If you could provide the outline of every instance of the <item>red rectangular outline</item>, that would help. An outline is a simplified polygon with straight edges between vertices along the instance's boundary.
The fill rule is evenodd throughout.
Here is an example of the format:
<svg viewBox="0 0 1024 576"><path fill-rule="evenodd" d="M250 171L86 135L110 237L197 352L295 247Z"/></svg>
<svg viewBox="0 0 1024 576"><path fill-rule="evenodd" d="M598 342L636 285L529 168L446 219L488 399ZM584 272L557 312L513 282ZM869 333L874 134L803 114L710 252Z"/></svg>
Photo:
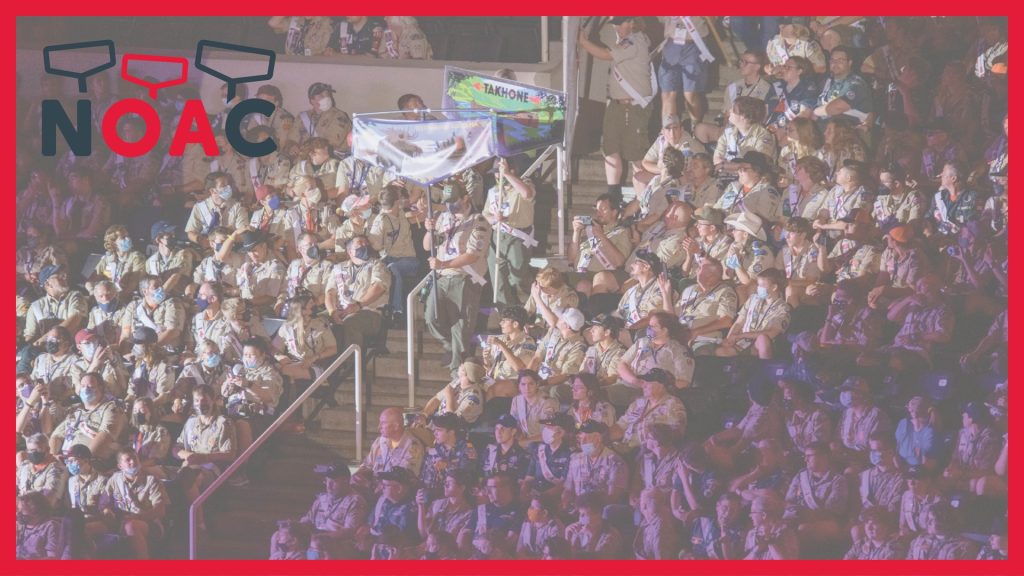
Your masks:
<svg viewBox="0 0 1024 576"><path fill-rule="evenodd" d="M1004 562L960 561L891 561L879 562L803 561L764 562L735 561L723 563L697 562L656 562L608 561L599 563L587 561L542 562L536 561L451 561L441 564L418 561L385 562L355 561L312 564L307 562L233 561L104 561L20 562L14 560L13 548L8 547L3 556L3 571L7 574L92 574L105 575L145 573L153 575L216 574L230 571L251 574L335 574L342 571L360 574L422 574L443 573L452 575L503 574L628 574L632 573L665 574L743 573L748 574L812 574L816 576L838 574L1024 574L1024 560L1018 558ZM3 4L8 43L15 50L17 45L15 20L17 16L121 15L156 16L183 15L228 16L239 15L222 4L214 6L192 0L179 1L169 5L112 1L91 5L81 1L56 0L27 6L8 3ZM857 3L857 12L890 15L986 15L966 12L982 10L988 14L1010 15L1011 31L1015 28L1019 4L1003 4L995 14L992 5L974 5L946 0L889 2L870 0ZM511 10L495 3L472 3L465 0L449 0L426 15L508 15ZM546 6L554 12L579 14L614 13L624 6L610 2L586 2L572 1ZM783 6L789 14L809 14L829 11L822 1L791 0ZM765 3L740 0L728 4L732 14L764 15ZM237 9L275 14L283 6L278 2L254 0ZM416 14L432 7L420 2L397 1L389 3L388 7ZM1022 526L1020 501L1011 496L1010 532ZM3 149L12 175L15 165L15 141L3 140ZM6 90L1 97L9 115L16 110L14 90ZM15 210L6 212L8 238L13 242ZM667 10L679 4L659 1L644 4L652 13L661 5ZM1019 326L1018 306L1010 307L1011 326ZM2 256L9 271L15 255L8 250ZM1010 354L1010 372L1016 374L1017 364L1015 355ZM1016 235L1011 235L1010 248L1021 243ZM4 291L11 295L15 286L4 283ZM1014 93L1020 81L1011 81L1011 89ZM1010 468L1015 468L1016 458L1011 458ZM6 76L12 78L12 70L7 69ZM8 500L8 514L13 507ZM527 12L514 15L537 15Z"/></svg>

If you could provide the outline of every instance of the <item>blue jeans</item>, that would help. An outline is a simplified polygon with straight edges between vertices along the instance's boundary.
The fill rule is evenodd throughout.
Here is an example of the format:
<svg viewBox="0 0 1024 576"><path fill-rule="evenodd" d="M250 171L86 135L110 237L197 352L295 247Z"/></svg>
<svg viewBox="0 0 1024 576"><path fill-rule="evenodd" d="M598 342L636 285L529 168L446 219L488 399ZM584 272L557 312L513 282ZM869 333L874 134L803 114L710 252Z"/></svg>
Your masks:
<svg viewBox="0 0 1024 576"><path fill-rule="evenodd" d="M400 313L404 312L404 299L406 295L404 288L404 276L415 276L419 270L419 260L415 257L389 257L384 257L383 261L392 274L392 279L389 302L392 311Z"/></svg>
<svg viewBox="0 0 1024 576"><path fill-rule="evenodd" d="M773 16L756 17L748 16L730 16L730 27L735 35L743 42L747 49L759 52L764 52L770 40L779 33L779 27L784 21L783 17Z"/></svg>

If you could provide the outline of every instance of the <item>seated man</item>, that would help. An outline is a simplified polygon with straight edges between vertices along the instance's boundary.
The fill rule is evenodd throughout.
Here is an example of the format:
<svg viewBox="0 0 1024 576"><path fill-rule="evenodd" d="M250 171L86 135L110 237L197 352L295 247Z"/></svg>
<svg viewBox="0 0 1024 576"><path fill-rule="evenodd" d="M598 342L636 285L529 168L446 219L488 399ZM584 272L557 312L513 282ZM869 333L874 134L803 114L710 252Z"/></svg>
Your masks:
<svg viewBox="0 0 1024 576"><path fill-rule="evenodd" d="M427 402L420 416L422 423L426 424L426 419L436 414L454 413L470 425L474 424L482 414L484 398L484 384L485 372L481 365L473 361L467 361L460 367L456 378Z"/></svg>
<svg viewBox="0 0 1024 576"><path fill-rule="evenodd" d="M158 276L146 275L139 282L139 293L141 297L129 306L122 322L121 341L128 341L134 330L143 327L155 330L157 337L156 343L165 354L172 355L180 353L186 319L185 309L181 302L167 291Z"/></svg>
<svg viewBox="0 0 1024 576"><path fill-rule="evenodd" d="M23 454L19 454L19 462L16 475L18 496L34 492L42 493L51 507L62 503L67 485L67 471L61 461L56 458L47 444L47 437L39 432L26 440L26 450Z"/></svg>
<svg viewBox="0 0 1024 576"><path fill-rule="evenodd" d="M41 348L48 332L55 326L60 325L70 331L77 330L86 319L88 311L87 299L79 292L70 288L66 269L53 265L42 268L38 275L39 285L45 291L45 295L31 303L26 316L23 336L25 343Z"/></svg>
<svg viewBox="0 0 1024 576"><path fill-rule="evenodd" d="M371 552L371 559L383 559L408 557L409 549L420 542L417 520L417 506L413 498L414 494L415 477L405 468L396 467L388 471L380 473L377 478L381 488L381 496L371 514L370 523L360 526L355 533L356 544L362 550Z"/></svg>
<svg viewBox="0 0 1024 576"><path fill-rule="evenodd" d="M542 422L542 441L530 446L531 462L525 478L520 485L521 493L525 495L535 491L556 498L561 495L570 462L572 450L570 436L575 430L575 422L571 415L557 413Z"/></svg>
<svg viewBox="0 0 1024 576"><path fill-rule="evenodd" d="M844 280L837 284L826 313L824 326L810 340L810 349L805 351L817 350L826 359L839 365L850 364L861 354L879 348L883 326L883 318L881 314L867 305L862 285L852 280Z"/></svg>
<svg viewBox="0 0 1024 576"><path fill-rule="evenodd" d="M489 477L500 472L508 473L516 483L517 486L522 484L528 473L531 460L530 454L516 441L519 429L517 420L510 414L502 414L498 418L494 428L494 442L487 445L480 460L483 477Z"/></svg>
<svg viewBox="0 0 1024 576"><path fill-rule="evenodd" d="M660 172L663 165L666 152L669 148L682 152L682 156L688 159L692 154L706 153L705 146L684 129L678 115L670 114L663 118L661 133L648 150L641 162L642 170L634 171L633 178L634 190L641 190Z"/></svg>
<svg viewBox="0 0 1024 576"><path fill-rule="evenodd" d="M667 287L667 277L660 282L658 277L662 275L663 267L660 258L652 252L646 250L637 252L629 268L631 279L637 282L626 290L619 302L618 307L614 314L625 321L627 329L633 331L646 327L646 321L650 313L660 310L663 300L662 284Z"/></svg>
<svg viewBox="0 0 1024 576"><path fill-rule="evenodd" d="M193 258L193 251L183 247L175 241L176 227L167 221L159 221L152 225L151 238L157 249L146 261L146 274L159 277L165 290L170 294L180 294L187 284L193 272L194 265Z"/></svg>
<svg viewBox="0 0 1024 576"><path fill-rule="evenodd" d="M618 530L610 523L604 520L603 513L605 502L604 494L598 492L587 492L576 497L575 507L579 515L579 520L565 528L565 537L570 543L574 559L614 559L619 558L623 547L622 537Z"/></svg>
<svg viewBox="0 0 1024 576"><path fill-rule="evenodd" d="M208 236L212 253L204 257L195 268L192 279L194 287L190 287L189 294L204 282L212 282L220 284L228 296L238 296L240 292L237 283L238 277L237 273L239 269L247 260L245 254L232 250L230 245L225 249L226 242L232 234L232 229L218 225Z"/></svg>
<svg viewBox="0 0 1024 576"><path fill-rule="evenodd" d="M43 345L44 352L33 359L31 374L34 381L46 384L48 392L55 401L62 402L74 392L75 387L82 377L82 371L78 363L71 334L65 327L58 325L47 331Z"/></svg>
<svg viewBox="0 0 1024 576"><path fill-rule="evenodd" d="M185 228L185 232L189 240L204 247L211 246L209 235L219 226L227 227L232 230L238 230L244 228L249 220L249 214L245 207L233 198L234 192L230 183L230 176L224 172L214 171L207 175L204 182L204 188L209 195L206 199L194 205Z"/></svg>
<svg viewBox="0 0 1024 576"><path fill-rule="evenodd" d="M204 384L195 387L192 392L194 412L185 422L181 432L173 448L174 456L183 461L183 468L178 478L189 503L193 502L199 495L235 458L238 452L235 436L235 430L232 421L223 415L218 407L215 388Z"/></svg>
<svg viewBox="0 0 1024 576"><path fill-rule="evenodd" d="M464 432L465 422L453 412L433 415L430 420L435 443L427 449L420 475L420 483L430 499L434 500L443 496L443 485L448 470L475 470L477 466L477 456L473 445L468 442Z"/></svg>
<svg viewBox="0 0 1024 576"><path fill-rule="evenodd" d="M709 257L724 262L733 241L732 236L726 233L725 221L726 213L716 208L711 204L705 204L694 213L696 224L697 238L688 238L683 240L682 247L685 252L681 268L685 278L694 278L703 258Z"/></svg>
<svg viewBox="0 0 1024 576"><path fill-rule="evenodd" d="M267 238L262 232L247 230L240 234L236 231L225 242L226 246L233 246L236 240L239 244L239 249L247 255L247 261L238 268L237 281L242 299L247 300L265 316L271 315L278 296L284 287L286 271L285 265L273 255L267 243Z"/></svg>
<svg viewBox="0 0 1024 576"><path fill-rule="evenodd" d="M362 496L350 486L350 472L347 464L342 461L316 467L314 471L324 477L324 491L318 494L311 507L301 519L301 523L310 525L312 532L322 537L321 543L327 542L331 558L352 558L356 554L352 541L358 531L366 525L370 507Z"/></svg>
<svg viewBox="0 0 1024 576"><path fill-rule="evenodd" d="M326 302L328 311L340 332L336 337L340 350L354 344L365 350L367 342L375 337L381 330L383 308L387 303L391 279L391 274L383 263L372 250L366 236L359 235L350 239L345 247L350 259L334 266L326 286Z"/></svg>
<svg viewBox="0 0 1024 576"><path fill-rule="evenodd" d="M595 375L602 386L609 386L618 381L618 363L626 349L618 339L620 330L624 327L622 319L608 314L600 314L591 322L589 331L590 339L594 343L586 350L580 372Z"/></svg>
<svg viewBox="0 0 1024 576"><path fill-rule="evenodd" d="M583 315L579 310L572 308L564 310L558 316L539 301L538 308L544 316L550 327L546 336L541 340L530 364L531 369L536 370L542 380L546 380L551 387L550 392L553 398L568 397L568 392L562 384L573 374L578 373L587 348L586 342L581 334L585 320ZM535 282L533 292L539 291L539 287Z"/></svg>
<svg viewBox="0 0 1024 576"><path fill-rule="evenodd" d="M679 437L684 437L687 421L687 411L682 401L667 392L672 388L674 380L671 374L660 368L653 368L639 377L644 395L632 402L625 413L610 430L609 439L614 442L620 442L630 449L638 447L645 441L645 431L649 425L659 423L667 424L677 431Z"/></svg>
<svg viewBox="0 0 1024 576"><path fill-rule="evenodd" d="M106 526L101 515L102 510L108 505L106 487L109 477L94 467L91 451L83 444L75 444L65 456L65 462L69 476L68 483L69 508L81 514L85 536L91 545L92 541L106 531Z"/></svg>
<svg viewBox="0 0 1024 576"><path fill-rule="evenodd" d="M943 473L943 481L947 487L959 490L968 490L974 493L978 492L978 485L994 473L996 463L999 458L1002 443L996 430L993 425L992 418L987 406L980 402L970 402L962 412L962 428L959 433L956 447L949 464Z"/></svg>
<svg viewBox="0 0 1024 576"><path fill-rule="evenodd" d="M65 532L63 519L53 516L53 507L41 492L29 492L18 496L17 500L16 547L16 559L21 560L46 559L56 560L65 558L67 543L71 536Z"/></svg>
<svg viewBox="0 0 1024 576"><path fill-rule="evenodd" d="M914 228L906 224L893 227L886 235L887 246L882 253L878 274L868 295L868 305L883 312L896 300L913 294L915 285L919 278L928 271L928 259L916 240Z"/></svg>
<svg viewBox="0 0 1024 576"><path fill-rule="evenodd" d="M669 205L669 193L682 187L681 177L685 168L686 158L683 153L671 147L663 153L658 172L645 187L637 189L636 198L628 203L623 210L623 216L634 220L637 231L642 233L647 231L661 219ZM678 198L680 193L673 193Z"/></svg>
<svg viewBox="0 0 1024 576"><path fill-rule="evenodd" d="M500 472L486 479L485 487L487 502L477 505L473 544L479 548L479 539L488 539L490 546L504 552L514 550L525 518L511 476L507 473Z"/></svg>
<svg viewBox="0 0 1024 576"><path fill-rule="evenodd" d="M590 492L596 492L604 495L606 504L620 504L626 501L629 478L629 469L624 460L607 445L608 428L602 421L588 420L578 428L577 438L581 451L572 455L562 494L562 510L568 511L573 509L576 496Z"/></svg>
<svg viewBox="0 0 1024 576"><path fill-rule="evenodd" d="M715 351L717 356L730 357L745 353L756 353L760 359L771 359L774 355L774 339L785 332L789 322L790 310L783 297L783 272L773 267L758 274L756 292L751 295L740 311L735 322L723 342Z"/></svg>
<svg viewBox="0 0 1024 576"><path fill-rule="evenodd" d="M653 253L658 257L666 270L677 268L681 265L687 254L683 247L684 242L689 238L689 230L693 221L694 207L688 202L682 201L673 196L659 221L642 234L640 241L633 253L627 261L627 268L643 253Z"/></svg>
<svg viewBox="0 0 1024 576"><path fill-rule="evenodd" d="M126 416L118 401L107 397L105 383L100 375L95 373L88 373L82 376L77 388L77 393L82 403L71 408L65 420L58 425L50 439L50 447L53 453L62 454L77 444L83 444L90 449L91 454L99 460L109 460L119 448L118 442L127 420Z"/></svg>
<svg viewBox="0 0 1024 576"><path fill-rule="evenodd" d="M526 310L519 306L507 306L502 309L500 322L501 336L487 336L486 346L482 346L483 364L487 371L487 376L492 382L490 389L492 396L507 397L514 394L512 387L519 371L525 369L530 365L537 349L537 342L524 330L529 322Z"/></svg>
<svg viewBox="0 0 1024 576"><path fill-rule="evenodd" d="M940 279L932 274L921 277L916 283L916 293L894 302L889 309L888 316L889 321L901 326L892 344L879 350L882 355L888 355L888 367L899 372L916 372L931 365L933 355L936 349L952 340L955 321L955 312L945 300ZM880 361L877 354L866 352L862 356L861 362L869 365Z"/></svg>
<svg viewBox="0 0 1024 576"><path fill-rule="evenodd" d="M632 249L629 227L621 222L622 213L619 198L606 193L599 196L596 202L593 217L576 216L573 221L573 236L569 246L569 260L575 262L576 275L579 281L576 285L576 290L584 294L593 295L618 292L622 282L627 278L623 266Z"/></svg>
<svg viewBox="0 0 1024 576"><path fill-rule="evenodd" d="M892 512L883 507L875 506L864 509L859 518L863 526L863 537L855 539L853 545L845 555L843 560L897 560L906 558L907 550L907 544L897 531L896 516Z"/></svg>
<svg viewBox="0 0 1024 576"><path fill-rule="evenodd" d="M132 449L121 449L117 454L118 471L111 476L107 484L106 491L109 504L103 511L104 518L118 527L120 533L128 538L137 559L149 559L150 537L158 538L163 532L163 521L169 502L166 491L161 482L153 476L147 474L141 469L138 455Z"/></svg>
<svg viewBox="0 0 1024 576"><path fill-rule="evenodd" d="M832 470L832 462L829 448L826 444L816 443L807 447L804 452L807 467L793 478L786 495L786 510L783 518L796 522L797 532L802 546L820 545L834 541L841 537L848 505L848 483L846 477Z"/></svg>
<svg viewBox="0 0 1024 576"><path fill-rule="evenodd" d="M622 356L619 362L618 372L623 384L616 384L608 389L610 402L618 406L625 406L639 395L638 391L642 386L642 375L654 369L660 369L672 377L668 387L672 393L686 388L692 384L695 364L692 351L683 343L687 338L675 316L663 310L659 310L649 315L644 336L639 337Z"/></svg>
<svg viewBox="0 0 1024 576"><path fill-rule="evenodd" d="M707 256L702 258L696 276L696 283L684 289L677 302L673 304L667 294L663 305L664 309L677 315L681 325L689 330L689 344L696 355L711 355L725 334L725 331L732 326L737 314L737 294L735 289L723 279L724 270L721 262L713 257Z"/></svg>
<svg viewBox="0 0 1024 576"><path fill-rule="evenodd" d="M382 411L379 420L379 429L380 435L373 443L363 462L360 466L359 471L370 471L377 474L399 467L407 469L418 478L424 458L424 448L418 439L405 427L401 409L392 407Z"/></svg>

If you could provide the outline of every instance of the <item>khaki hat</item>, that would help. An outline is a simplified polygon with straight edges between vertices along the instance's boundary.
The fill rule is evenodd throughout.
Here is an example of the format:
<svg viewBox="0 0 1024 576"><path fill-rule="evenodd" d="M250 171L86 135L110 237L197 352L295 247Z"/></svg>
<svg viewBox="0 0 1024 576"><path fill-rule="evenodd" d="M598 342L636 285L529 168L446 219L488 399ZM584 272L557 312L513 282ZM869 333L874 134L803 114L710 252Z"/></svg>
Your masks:
<svg viewBox="0 0 1024 576"><path fill-rule="evenodd" d="M731 227L744 231L762 241L766 241L767 237L763 225L762 219L757 215L746 211L736 214L732 214L725 219L726 223Z"/></svg>
<svg viewBox="0 0 1024 576"><path fill-rule="evenodd" d="M721 228L723 227L726 216L725 212L719 209L714 208L712 204L705 204L704 206L696 210L694 214L697 221L703 221Z"/></svg>

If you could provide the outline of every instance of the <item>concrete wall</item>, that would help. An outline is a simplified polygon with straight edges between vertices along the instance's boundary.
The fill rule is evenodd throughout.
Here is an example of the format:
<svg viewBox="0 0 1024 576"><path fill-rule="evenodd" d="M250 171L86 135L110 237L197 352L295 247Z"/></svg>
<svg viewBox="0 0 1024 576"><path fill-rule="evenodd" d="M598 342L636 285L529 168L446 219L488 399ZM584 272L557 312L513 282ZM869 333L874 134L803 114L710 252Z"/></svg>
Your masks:
<svg viewBox="0 0 1024 576"><path fill-rule="evenodd" d="M394 110L399 96L409 92L420 94L428 106L440 108L444 61L388 61L362 57L336 58L302 58L279 56L271 83L279 87L284 95L285 108L295 113L308 108L307 89L312 82L321 81L332 84L338 92L336 97L339 107L351 113L387 111ZM561 89L561 48L553 43L551 53L552 62L544 64L515 64L464 62L448 62L452 65L491 74L499 68L510 67L517 72L519 81L540 86ZM22 79L21 92L31 100L39 96L39 78L44 75L42 51L37 49L18 49L17 54L17 69ZM266 68L251 58L225 56L221 53L204 59L204 64L235 76L257 74ZM223 108L219 92L222 82L191 67L189 82L198 86L208 112L215 113ZM167 66L138 64L135 74L139 76L150 75L162 80L170 74ZM74 98L77 91L75 81L63 78L66 94ZM105 72L113 79L120 79L120 57L118 65ZM194 58L193 52L161 52L161 54ZM263 82L248 83L249 94L253 95ZM130 48L118 48L119 54L133 52ZM77 60L69 54L65 61L72 64ZM83 55L78 60L84 63L89 58Z"/></svg>

